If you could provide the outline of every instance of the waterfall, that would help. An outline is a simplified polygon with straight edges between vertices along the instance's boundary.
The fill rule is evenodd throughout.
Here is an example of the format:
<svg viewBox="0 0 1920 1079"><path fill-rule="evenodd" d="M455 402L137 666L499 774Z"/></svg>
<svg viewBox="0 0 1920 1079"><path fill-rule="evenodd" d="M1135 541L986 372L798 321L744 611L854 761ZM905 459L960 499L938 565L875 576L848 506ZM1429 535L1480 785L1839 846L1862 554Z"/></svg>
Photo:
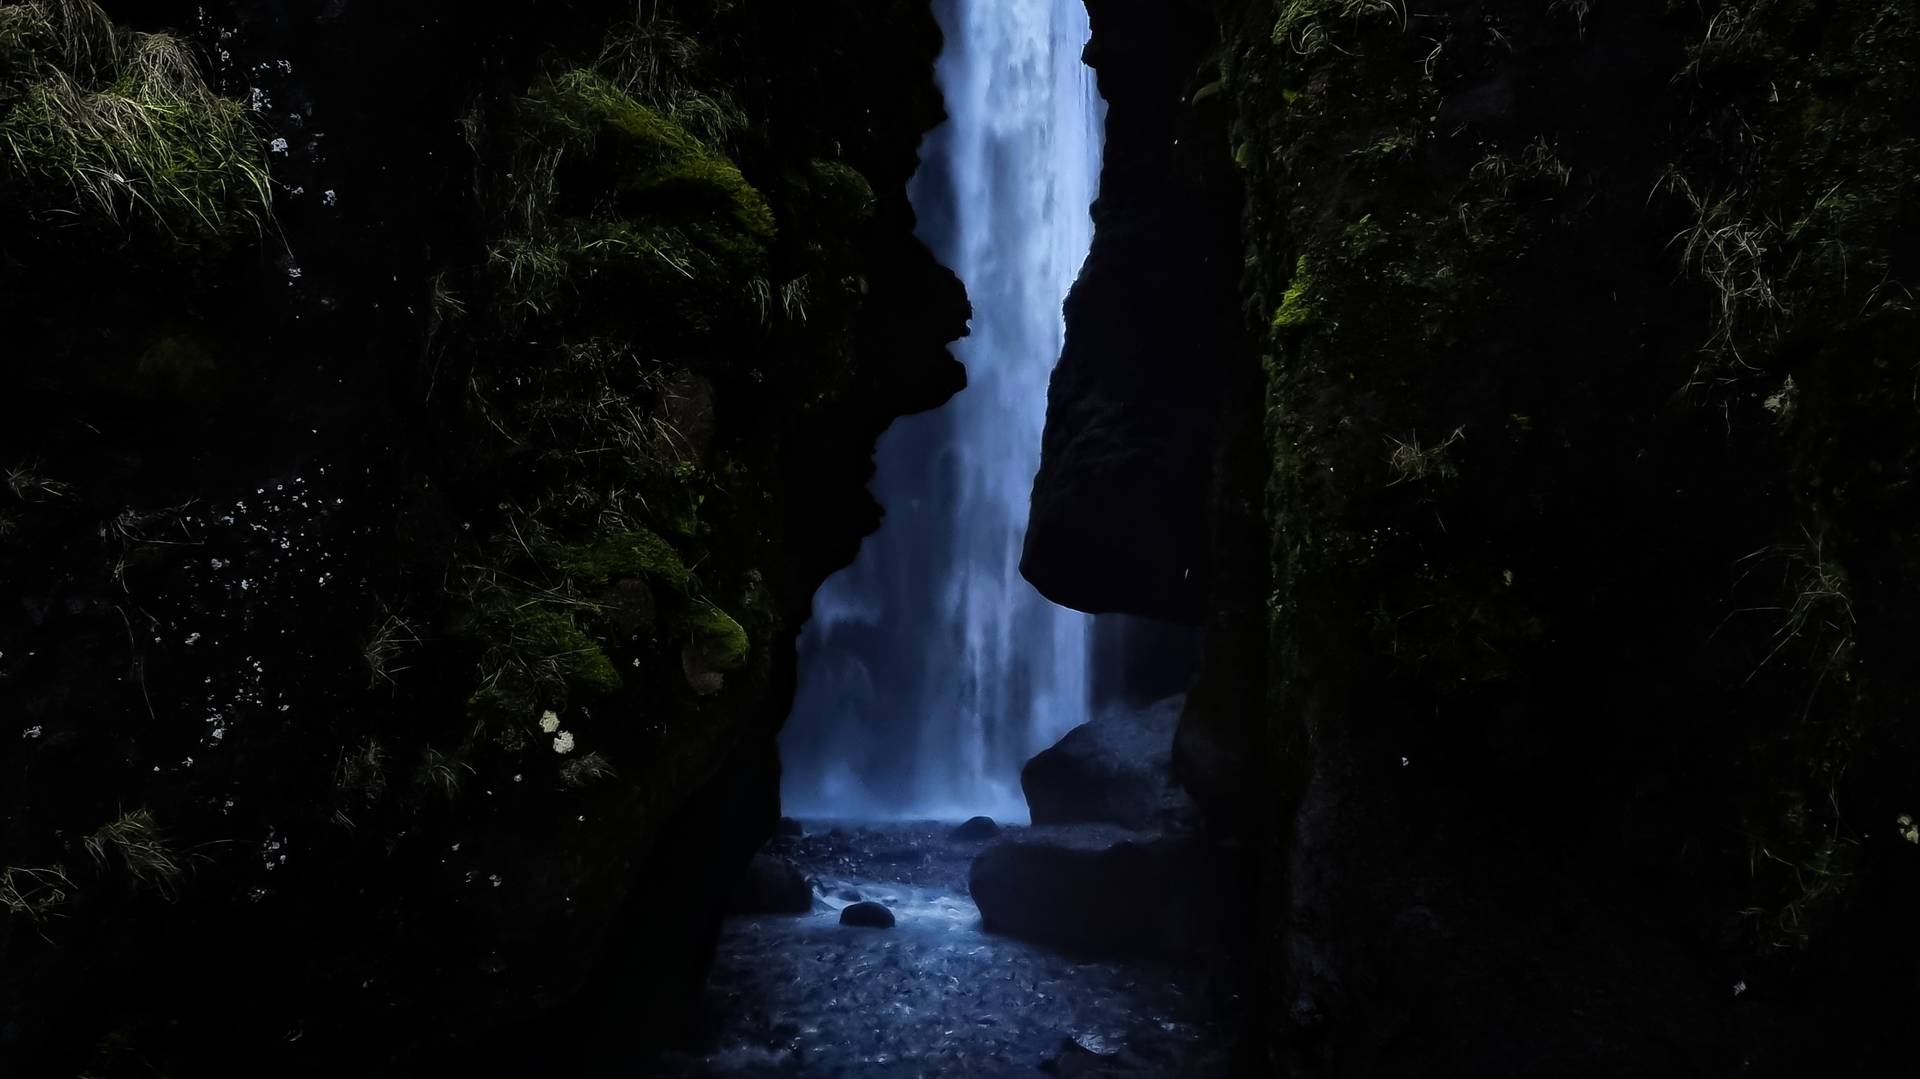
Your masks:
<svg viewBox="0 0 1920 1079"><path fill-rule="evenodd" d="M944 408L896 423L880 441L874 490L887 516L853 565L823 585L800 643L801 672L794 711L782 735L783 801L790 814L844 817L957 817L979 812L1022 823L1028 817L1017 779L1022 763L1088 717L1089 619L1043 600L1017 573L1032 484L1038 466L1048 381L1063 344L1062 303L1089 249L1105 109L1080 55L1090 33L1082 0L936 0L947 43L937 69L950 121L928 137L912 192L924 240L966 283L974 308L970 334L954 351L968 369L969 386Z"/></svg>

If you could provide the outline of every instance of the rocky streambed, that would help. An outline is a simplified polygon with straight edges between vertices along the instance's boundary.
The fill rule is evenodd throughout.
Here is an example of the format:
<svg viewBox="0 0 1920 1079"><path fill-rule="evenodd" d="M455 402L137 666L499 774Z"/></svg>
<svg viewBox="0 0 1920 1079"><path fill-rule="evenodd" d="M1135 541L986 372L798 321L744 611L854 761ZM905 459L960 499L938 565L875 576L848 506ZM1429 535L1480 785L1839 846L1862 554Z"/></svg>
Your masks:
<svg viewBox="0 0 1920 1079"><path fill-rule="evenodd" d="M1201 969L1159 960L1093 960L984 930L968 884L975 856L1044 838L1046 831L1008 827L992 838L957 839L952 823L855 824L806 823L800 835L777 836L768 856L790 861L809 886L811 904L806 912L741 914L728 920L708 985L708 1050L656 1060L653 1074L690 1079L757 1076L856 1077L1081 1075L1086 1076L1174 1075L1203 1077L1226 1073L1227 1041L1215 1017L1223 1010ZM878 902L895 918L890 929L842 924L848 906ZM778 905L786 898L769 868L760 896L741 897L743 906ZM1107 895L1103 902L1124 907L1126 895Z"/></svg>

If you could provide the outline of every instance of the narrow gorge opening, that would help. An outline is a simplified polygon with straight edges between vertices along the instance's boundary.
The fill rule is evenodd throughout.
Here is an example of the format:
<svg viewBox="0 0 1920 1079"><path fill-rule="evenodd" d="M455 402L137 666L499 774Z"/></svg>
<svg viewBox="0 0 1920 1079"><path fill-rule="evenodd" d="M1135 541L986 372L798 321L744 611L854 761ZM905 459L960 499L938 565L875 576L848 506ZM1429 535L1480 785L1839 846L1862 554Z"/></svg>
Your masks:
<svg viewBox="0 0 1920 1079"><path fill-rule="evenodd" d="M780 735L782 813L777 833L751 864L717 948L706 1008L718 1027L706 1052L677 1061L681 1079L755 1075L772 1066L802 1075L1023 1074L1034 1068L1216 1075L1224 1058L1216 1002L1193 971L1195 896L1165 881L1205 879L1215 866L1188 833L1170 762L1181 697L1193 672L1195 630L1136 616L1088 613L1053 603L1023 574L1056 368L1068 344L1068 291L1077 289L1092 247L1109 112L1086 58L1093 33L1085 0L936 0L945 45L935 69L948 120L926 136L910 192L921 241L964 283L972 308L968 335L953 345L968 385L941 408L897 420L878 443L872 491L886 514L851 565L823 584L799 640L796 703Z"/></svg>
<svg viewBox="0 0 1920 1079"><path fill-rule="evenodd" d="M1033 481L1039 465L1048 380L1064 343L1062 304L1089 251L1106 110L1081 55L1090 34L1083 0L943 0L935 6L946 40L937 72L950 120L928 136L911 193L924 241L964 282L974 307L969 336L954 347L968 372L968 387L944 407L897 421L878 445L874 491L887 515L853 564L822 587L800 642L800 679L794 711L782 733L783 805L789 815L811 818L962 819L977 814L1023 824L1029 817L1018 779L1024 762L1088 719L1092 703L1092 618L1044 600L1018 572Z"/></svg>
<svg viewBox="0 0 1920 1079"><path fill-rule="evenodd" d="M1471 0L579 0L530 6L431 0L0 0L0 717L0 1077L287 1076L1025 1077L1718 1076L1862 1079L1909 1073L1920 994L1920 406L1913 343L1920 334L1920 21L1910 0Z"/></svg>

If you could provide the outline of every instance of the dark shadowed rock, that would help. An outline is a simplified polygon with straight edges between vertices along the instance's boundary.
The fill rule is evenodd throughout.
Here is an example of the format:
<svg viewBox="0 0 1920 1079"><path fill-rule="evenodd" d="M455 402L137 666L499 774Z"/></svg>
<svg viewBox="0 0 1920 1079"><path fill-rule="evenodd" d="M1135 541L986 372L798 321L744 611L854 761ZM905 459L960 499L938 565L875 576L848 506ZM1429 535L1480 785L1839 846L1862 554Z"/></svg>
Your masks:
<svg viewBox="0 0 1920 1079"><path fill-rule="evenodd" d="M1183 699L1174 696L1136 712L1114 712L1074 729L1053 746L1034 757L1022 770L1021 782L1035 826L1105 822L1131 828L1146 828L1173 820L1187 802L1173 782L1172 761L1173 744Z"/></svg>
<svg viewBox="0 0 1920 1079"><path fill-rule="evenodd" d="M975 859L970 872L969 887L986 929L1083 955L1106 957L1144 956L1191 957L1207 949L1221 921L1222 897L1217 859L1195 839L1147 834L1107 825L1038 828L992 845Z"/></svg>
<svg viewBox="0 0 1920 1079"><path fill-rule="evenodd" d="M805 877L793 863L785 859L762 853L753 858L731 898L728 911L737 914L785 913L806 913L812 909L812 889Z"/></svg>
<svg viewBox="0 0 1920 1079"><path fill-rule="evenodd" d="M800 822L794 818L782 816L777 822L775 832L777 836L796 838L805 835L804 828Z"/></svg>
<svg viewBox="0 0 1920 1079"><path fill-rule="evenodd" d="M1198 61L1217 46L1217 27L1207 5L1110 0L1089 4L1093 38L1085 53L1108 106L1106 147L1091 250L1064 307L1071 331L1051 379L1041 465L1035 480L1021 571L1044 596L1067 606L1098 613L1125 612L1196 624L1204 617L1210 570L1206 505L1214 435L1225 374L1245 359L1236 289L1242 266L1238 184L1218 95L1204 108L1185 107L1208 80Z"/></svg>
<svg viewBox="0 0 1920 1079"><path fill-rule="evenodd" d="M842 910L840 922L844 925L873 928L892 928L895 924L895 917L888 907L876 902L865 901L852 904Z"/></svg>
<svg viewBox="0 0 1920 1079"><path fill-rule="evenodd" d="M982 815L973 817L956 827L951 834L952 839L966 841L974 841L994 838L999 835L1002 828L990 817Z"/></svg>

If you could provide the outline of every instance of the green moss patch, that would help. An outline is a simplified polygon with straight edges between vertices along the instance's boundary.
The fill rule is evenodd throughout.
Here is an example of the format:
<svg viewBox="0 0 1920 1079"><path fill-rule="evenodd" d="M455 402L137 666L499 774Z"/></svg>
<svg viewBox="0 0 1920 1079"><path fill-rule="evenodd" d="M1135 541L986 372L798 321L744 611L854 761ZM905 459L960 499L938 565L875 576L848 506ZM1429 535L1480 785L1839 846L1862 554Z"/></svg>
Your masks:
<svg viewBox="0 0 1920 1079"><path fill-rule="evenodd" d="M555 568L597 584L605 584L619 578L638 578L665 583L683 591L689 583L689 572L673 546L652 531L637 529L632 531L603 533L582 544L550 547L546 553Z"/></svg>
<svg viewBox="0 0 1920 1079"><path fill-rule="evenodd" d="M518 611L514 625L516 640L538 661L555 664L570 688L594 696L610 695L621 688L622 682L610 659L595 640L583 631L571 613L546 606L534 606Z"/></svg>
<svg viewBox="0 0 1920 1079"><path fill-rule="evenodd" d="M745 180L738 167L672 120L644 104L601 75L578 68L539 81L523 101L523 113L541 144L557 141L587 155L609 178L623 221L594 228L574 226L577 244L561 244L562 257L608 248L636 253L675 246L647 233L665 226L678 229L714 258L734 270L761 265L775 234L775 216L763 195Z"/></svg>
<svg viewBox="0 0 1920 1079"><path fill-rule="evenodd" d="M749 658L751 647L746 631L734 618L716 606L704 603L697 606L690 620L688 659L702 670L714 672L730 672L742 668Z"/></svg>
<svg viewBox="0 0 1920 1079"><path fill-rule="evenodd" d="M1296 261L1294 270L1273 321L1275 331L1298 329L1310 324L1316 318L1316 307L1313 294L1313 280L1306 258L1303 254Z"/></svg>

